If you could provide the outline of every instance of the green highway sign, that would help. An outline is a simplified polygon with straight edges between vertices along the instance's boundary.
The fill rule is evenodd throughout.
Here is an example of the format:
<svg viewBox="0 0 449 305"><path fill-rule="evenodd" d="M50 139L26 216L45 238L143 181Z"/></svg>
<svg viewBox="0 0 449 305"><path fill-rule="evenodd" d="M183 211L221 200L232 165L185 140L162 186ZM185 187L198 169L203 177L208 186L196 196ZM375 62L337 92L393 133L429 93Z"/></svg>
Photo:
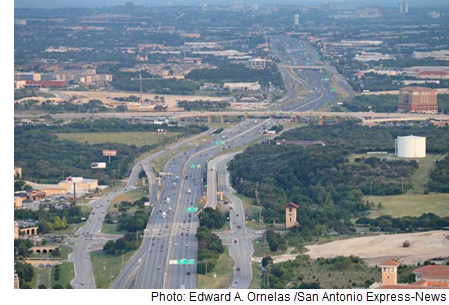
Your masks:
<svg viewBox="0 0 449 305"><path fill-rule="evenodd" d="M224 143L224 141L215 141L215 145L223 145Z"/></svg>
<svg viewBox="0 0 449 305"><path fill-rule="evenodd" d="M193 259L179 259L181 260L177 260L178 264L180 265L195 264L195 260Z"/></svg>
<svg viewBox="0 0 449 305"><path fill-rule="evenodd" d="M186 210L186 212L198 212L198 208L196 207L187 207Z"/></svg>
<svg viewBox="0 0 449 305"><path fill-rule="evenodd" d="M331 89L330 92L335 92L335 89Z"/></svg>
<svg viewBox="0 0 449 305"><path fill-rule="evenodd" d="M191 164L190 167L191 168L193 169L197 167L196 166L195 164Z"/></svg>

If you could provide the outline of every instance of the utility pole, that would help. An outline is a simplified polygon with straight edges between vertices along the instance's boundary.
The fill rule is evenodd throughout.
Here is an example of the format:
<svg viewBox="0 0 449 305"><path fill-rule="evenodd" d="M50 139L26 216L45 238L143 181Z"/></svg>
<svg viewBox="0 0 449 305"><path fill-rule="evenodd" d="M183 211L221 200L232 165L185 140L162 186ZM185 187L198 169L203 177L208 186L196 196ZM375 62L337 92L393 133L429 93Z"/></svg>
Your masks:
<svg viewBox="0 0 449 305"><path fill-rule="evenodd" d="M426 183L425 190L427 194L428 191L428 177L426 177Z"/></svg>
<svg viewBox="0 0 449 305"><path fill-rule="evenodd" d="M257 205L259 208L259 223L260 227L262 225L261 221L262 219L262 209L260 207L259 192L256 188L255 195L256 193L256 199ZM257 183L257 187L259 184L260 183Z"/></svg>
<svg viewBox="0 0 449 305"><path fill-rule="evenodd" d="M371 197L373 193L372 191L372 187L373 183L371 179L370 184L370 193Z"/></svg>

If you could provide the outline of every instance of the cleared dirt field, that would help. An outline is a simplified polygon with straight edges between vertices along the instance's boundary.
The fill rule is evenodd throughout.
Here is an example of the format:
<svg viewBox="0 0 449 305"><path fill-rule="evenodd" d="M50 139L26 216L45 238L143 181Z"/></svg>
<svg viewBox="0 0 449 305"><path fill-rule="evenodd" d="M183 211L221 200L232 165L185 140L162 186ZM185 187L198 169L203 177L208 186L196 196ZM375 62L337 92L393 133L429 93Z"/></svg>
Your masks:
<svg viewBox="0 0 449 305"><path fill-rule="evenodd" d="M97 99L101 100L104 103L112 106L119 103L111 98L118 97L127 97L132 95L139 96L139 92L106 92L74 91L61 91L61 93L71 96L77 97L77 100L82 103L86 103L90 100ZM160 105L167 106L171 109L177 107L177 101L181 100L192 101L198 100L209 101L221 101L228 100L228 98L218 97L199 96L189 95L172 95L150 94L142 94L142 98L145 99L153 100L155 96L164 97L165 101L164 103L157 103ZM138 103L127 102L128 108L134 110L139 110L139 108L145 108L145 110L150 110L155 106L148 106L144 105L142 106Z"/></svg>
<svg viewBox="0 0 449 305"><path fill-rule="evenodd" d="M406 264L413 264L422 263L426 260L439 257L447 257L449 254L449 239L447 238L449 231L431 231L429 232L373 236L352 238L344 240L332 242L320 245L313 245L305 247L310 251L306 253L313 259L321 257L330 258L341 256L348 256L352 255L357 256L365 260L368 265L373 266L384 260L391 259L395 259ZM407 248L402 247L403 242L407 240L410 242L411 246Z"/></svg>

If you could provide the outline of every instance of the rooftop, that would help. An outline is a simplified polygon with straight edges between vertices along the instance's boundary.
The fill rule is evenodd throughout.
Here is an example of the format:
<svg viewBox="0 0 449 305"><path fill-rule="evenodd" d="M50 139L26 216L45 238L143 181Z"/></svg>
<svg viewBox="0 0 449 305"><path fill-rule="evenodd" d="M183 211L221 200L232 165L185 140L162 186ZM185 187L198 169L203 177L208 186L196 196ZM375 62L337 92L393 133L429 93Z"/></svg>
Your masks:
<svg viewBox="0 0 449 305"><path fill-rule="evenodd" d="M445 278L449 279L449 266L433 265L427 265L429 266L424 266L416 269L412 272L422 278Z"/></svg>
<svg viewBox="0 0 449 305"><path fill-rule="evenodd" d="M379 262L379 266L399 266L401 263L397 261L391 260L387 260L385 261L384 261L380 263Z"/></svg>
<svg viewBox="0 0 449 305"><path fill-rule="evenodd" d="M400 91L404 91L419 92L425 92L436 91L436 90L431 88L425 87L404 87L400 89Z"/></svg>

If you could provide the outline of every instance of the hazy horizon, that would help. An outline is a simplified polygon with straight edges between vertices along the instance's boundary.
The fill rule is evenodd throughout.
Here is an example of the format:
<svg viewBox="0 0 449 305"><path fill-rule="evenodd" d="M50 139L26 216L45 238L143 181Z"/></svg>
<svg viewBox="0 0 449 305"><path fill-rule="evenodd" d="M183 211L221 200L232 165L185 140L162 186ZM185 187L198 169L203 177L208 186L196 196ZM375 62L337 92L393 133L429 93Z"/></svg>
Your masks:
<svg viewBox="0 0 449 305"><path fill-rule="evenodd" d="M74 7L85 7L90 8L97 7L123 5L128 2L132 2L138 5L143 5L151 7L174 5L187 5L185 6L206 4L211 5L220 5L224 6L229 5L233 2L245 2L249 4L268 5L292 5L296 4L309 5L315 5L327 2L343 2L348 0L251 0L247 1L239 0L136 0L132 1L126 0L78 0L74 1L68 0L15 0L14 4L16 8L51 8ZM448 0L408 0L409 6L416 6L420 5L431 6L445 6L449 5ZM351 0L360 5L377 4L389 7L397 6L400 0Z"/></svg>

